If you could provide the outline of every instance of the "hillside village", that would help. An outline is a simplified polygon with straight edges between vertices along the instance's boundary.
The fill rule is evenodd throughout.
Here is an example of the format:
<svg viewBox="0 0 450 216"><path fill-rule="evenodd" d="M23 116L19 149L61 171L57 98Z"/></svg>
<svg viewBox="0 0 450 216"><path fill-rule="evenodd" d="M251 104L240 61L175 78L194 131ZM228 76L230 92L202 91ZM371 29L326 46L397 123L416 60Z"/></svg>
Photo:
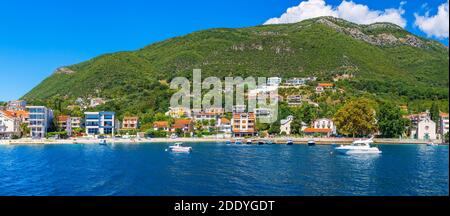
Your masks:
<svg viewBox="0 0 450 216"><path fill-rule="evenodd" d="M222 138L255 137L356 137L375 135L379 137L396 138L406 138L422 140L448 139L448 113L441 112L436 104L420 113L412 113L405 104L400 106L365 99L349 98L345 96L345 89L338 87L339 81L353 79L353 74L336 75L331 82L318 81L316 77L296 77L283 80L281 77L271 77L267 79L267 84L264 88L254 90L259 93L266 93L277 89L279 105L279 114L273 114L269 109L259 108L248 110L245 105L235 105L232 112L227 112L222 108L214 108L197 110L180 107L169 107L166 112L148 113L125 113L119 114L112 110L100 110L111 100L99 97L78 98L71 104L64 107L56 107L36 106L29 104L24 100L11 101L0 107L0 139L7 139L29 138L38 139L48 138L63 139L71 137L101 137L105 136L146 137L218 137ZM272 115L278 115L278 120L271 124L261 124L257 118ZM357 123L347 121L361 111L367 120ZM362 105L360 109L351 103Z"/></svg>

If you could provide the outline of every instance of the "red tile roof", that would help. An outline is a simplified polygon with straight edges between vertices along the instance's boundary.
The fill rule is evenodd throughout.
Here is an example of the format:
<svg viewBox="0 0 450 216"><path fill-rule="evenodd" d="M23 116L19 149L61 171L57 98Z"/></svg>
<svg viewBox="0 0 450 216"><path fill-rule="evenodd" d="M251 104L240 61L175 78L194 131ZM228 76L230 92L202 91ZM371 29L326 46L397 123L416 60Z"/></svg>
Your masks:
<svg viewBox="0 0 450 216"><path fill-rule="evenodd" d="M332 129L326 128L307 128L303 131L306 133L331 133L332 131Z"/></svg>
<svg viewBox="0 0 450 216"><path fill-rule="evenodd" d="M332 83L319 83L318 86L323 87L332 87L335 85Z"/></svg>
<svg viewBox="0 0 450 216"><path fill-rule="evenodd" d="M168 122L166 121L157 121L153 123L153 127L156 128L167 128L168 126Z"/></svg>

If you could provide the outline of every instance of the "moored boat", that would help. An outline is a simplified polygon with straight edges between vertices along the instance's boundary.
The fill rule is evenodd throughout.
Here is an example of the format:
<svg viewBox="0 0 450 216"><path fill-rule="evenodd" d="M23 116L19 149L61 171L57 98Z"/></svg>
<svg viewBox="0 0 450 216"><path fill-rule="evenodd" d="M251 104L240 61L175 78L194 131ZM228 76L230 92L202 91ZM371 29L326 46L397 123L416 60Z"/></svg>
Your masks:
<svg viewBox="0 0 450 216"><path fill-rule="evenodd" d="M342 145L334 148L334 149L337 153L349 155L350 154L378 154L383 153L376 147L371 147L370 144L373 143L373 137L367 140L362 140L362 139L354 141L351 145L346 145L348 146Z"/></svg>
<svg viewBox="0 0 450 216"><path fill-rule="evenodd" d="M106 139L100 139L99 142L100 145L107 145L107 143Z"/></svg>
<svg viewBox="0 0 450 216"><path fill-rule="evenodd" d="M246 142L247 145L251 145L252 144L252 140L251 139L247 139Z"/></svg>
<svg viewBox="0 0 450 216"><path fill-rule="evenodd" d="M294 143L292 139L288 139L286 143L286 145L293 145Z"/></svg>
<svg viewBox="0 0 450 216"><path fill-rule="evenodd" d="M312 146L316 145L315 141L312 139L308 140L308 144L307 142L308 146Z"/></svg>
<svg viewBox="0 0 450 216"><path fill-rule="evenodd" d="M182 143L175 143L173 146L169 146L169 150L171 150L173 152L180 152L189 153L192 149L192 147L188 147L182 146Z"/></svg>
<svg viewBox="0 0 450 216"><path fill-rule="evenodd" d="M242 140L240 139L236 139L235 142L235 144L239 144L238 145L242 144Z"/></svg>

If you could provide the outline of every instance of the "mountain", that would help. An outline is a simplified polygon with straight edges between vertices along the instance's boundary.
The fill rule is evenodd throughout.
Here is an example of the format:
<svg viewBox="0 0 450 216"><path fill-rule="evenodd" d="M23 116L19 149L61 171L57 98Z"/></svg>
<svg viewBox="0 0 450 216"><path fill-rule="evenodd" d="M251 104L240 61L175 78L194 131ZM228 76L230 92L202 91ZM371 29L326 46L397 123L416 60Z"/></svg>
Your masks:
<svg viewBox="0 0 450 216"><path fill-rule="evenodd" d="M330 17L320 17L292 24L268 25L235 29L220 28L201 31L159 42L135 51L106 54L78 64L59 68L22 98L37 103L57 97L69 104L79 97L99 96L108 100L108 108L121 112L139 113L147 110L162 111L166 110L172 92L165 83L178 76L192 77L192 69L201 68L203 77L212 76L222 77L229 76L279 76L284 78L314 75L321 80L327 81L340 74L351 73L354 79L340 81L336 84L351 95L368 94L399 103L409 103L432 100L448 101L449 49L438 42L416 36L393 24L387 23L377 23L369 25L358 25L341 19Z"/></svg>

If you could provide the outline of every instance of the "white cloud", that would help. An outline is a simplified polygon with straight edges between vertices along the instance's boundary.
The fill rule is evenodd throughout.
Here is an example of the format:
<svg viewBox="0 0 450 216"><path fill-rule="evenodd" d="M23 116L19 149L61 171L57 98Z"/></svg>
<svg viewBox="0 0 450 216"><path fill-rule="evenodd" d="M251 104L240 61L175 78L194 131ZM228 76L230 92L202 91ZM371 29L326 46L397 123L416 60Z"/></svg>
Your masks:
<svg viewBox="0 0 450 216"><path fill-rule="evenodd" d="M361 4L357 4L352 1L348 1L344 0L339 6L335 7L326 4L325 0L306 0L308 1L303 1L297 6L288 8L287 11L278 18L271 18L263 24L277 24L298 22L306 19L324 16L331 16L340 18L360 24L369 24L377 22L388 22L396 24L404 28L406 25L406 21L402 16L405 12L402 7L407 2L401 2L399 8L388 8L383 11L375 10L371 10L368 6Z"/></svg>
<svg viewBox="0 0 450 216"><path fill-rule="evenodd" d="M436 15L432 16L429 15L429 12L426 13L425 16L421 16L416 13L415 16L416 19L414 25L418 27L422 31L426 33L428 37L436 37L440 39L447 38L449 37L449 1L446 1L448 2L442 4L438 7L438 11Z"/></svg>

